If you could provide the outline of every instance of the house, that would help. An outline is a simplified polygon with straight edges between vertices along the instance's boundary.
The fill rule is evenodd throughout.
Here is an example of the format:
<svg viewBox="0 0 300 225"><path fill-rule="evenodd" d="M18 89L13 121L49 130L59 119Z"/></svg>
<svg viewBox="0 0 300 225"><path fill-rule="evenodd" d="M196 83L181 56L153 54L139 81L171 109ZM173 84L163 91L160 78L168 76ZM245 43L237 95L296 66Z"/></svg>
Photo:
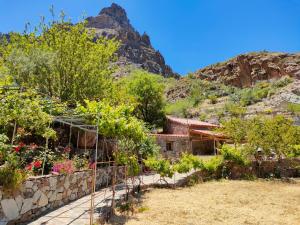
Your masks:
<svg viewBox="0 0 300 225"><path fill-rule="evenodd" d="M179 157L181 153L185 152L196 155L212 155L217 154L217 146L227 140L225 136L219 132L215 131L219 126L214 124L209 123L191 119L180 118L169 116L167 116L165 125L162 133L156 134L152 134L156 139L157 144L161 147L161 152L165 157L170 158Z"/></svg>

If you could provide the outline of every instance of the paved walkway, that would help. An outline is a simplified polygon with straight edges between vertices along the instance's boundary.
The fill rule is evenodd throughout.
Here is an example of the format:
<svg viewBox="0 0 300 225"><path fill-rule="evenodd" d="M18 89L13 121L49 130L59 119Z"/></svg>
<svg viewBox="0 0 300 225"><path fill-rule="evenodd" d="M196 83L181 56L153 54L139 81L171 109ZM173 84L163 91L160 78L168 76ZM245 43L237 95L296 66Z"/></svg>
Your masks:
<svg viewBox="0 0 300 225"><path fill-rule="evenodd" d="M91 196L89 195L70 203L55 210L47 214L28 224L29 225L88 225L90 218L90 204ZM95 193L95 208L94 219L98 218L103 212L107 206L110 206L112 194L111 188L105 188L100 190ZM165 183L160 180L160 175L154 174L156 175L144 175L141 177L143 186L144 185L161 184ZM178 183L188 175L186 174L177 174L171 179L166 179L170 185L171 184ZM126 192L124 184L120 184L116 186L116 199L120 199Z"/></svg>

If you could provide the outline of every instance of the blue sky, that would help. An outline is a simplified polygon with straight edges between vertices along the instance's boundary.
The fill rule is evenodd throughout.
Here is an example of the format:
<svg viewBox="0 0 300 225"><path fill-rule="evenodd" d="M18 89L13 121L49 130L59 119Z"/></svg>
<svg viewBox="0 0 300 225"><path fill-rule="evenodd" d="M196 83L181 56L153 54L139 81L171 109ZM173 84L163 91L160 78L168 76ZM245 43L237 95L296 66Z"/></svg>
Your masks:
<svg viewBox="0 0 300 225"><path fill-rule="evenodd" d="M167 63L177 72L184 74L191 72L210 64L225 60L239 54L254 51L266 50L271 51L300 52L300 0L117 0L113 1L107 0L6 0L0 0L0 32L5 33L11 31L23 31L25 23L37 24L41 15L49 16L49 6L54 5L56 11L64 10L73 21L77 21L85 14L90 16L97 15L102 8L109 5L114 1L126 9L129 18L134 27L141 33L145 31L150 35L152 44L157 49L163 54Z"/></svg>

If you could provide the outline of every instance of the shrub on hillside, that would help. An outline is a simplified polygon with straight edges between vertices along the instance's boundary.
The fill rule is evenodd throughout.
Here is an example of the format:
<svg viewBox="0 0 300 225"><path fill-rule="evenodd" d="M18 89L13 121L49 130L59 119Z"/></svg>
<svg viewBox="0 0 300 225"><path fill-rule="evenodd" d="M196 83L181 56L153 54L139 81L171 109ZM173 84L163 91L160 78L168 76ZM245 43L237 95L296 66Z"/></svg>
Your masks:
<svg viewBox="0 0 300 225"><path fill-rule="evenodd" d="M287 106L287 110L293 114L294 115L300 115L300 104L294 103L289 103Z"/></svg>
<svg viewBox="0 0 300 225"><path fill-rule="evenodd" d="M180 117L188 117L188 109L191 109L194 105L193 101L189 98L184 99L180 100L179 100L174 103L168 104L165 109L166 114L168 114Z"/></svg>

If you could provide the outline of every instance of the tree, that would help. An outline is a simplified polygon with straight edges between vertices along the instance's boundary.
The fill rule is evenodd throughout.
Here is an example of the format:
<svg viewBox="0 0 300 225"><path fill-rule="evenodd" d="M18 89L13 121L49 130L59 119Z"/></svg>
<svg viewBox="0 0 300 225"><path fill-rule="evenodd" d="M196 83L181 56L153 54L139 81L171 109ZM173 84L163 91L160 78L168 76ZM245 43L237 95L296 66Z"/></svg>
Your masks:
<svg viewBox="0 0 300 225"><path fill-rule="evenodd" d="M164 91L164 86L162 83L162 77L158 75L151 74L142 70L138 70L133 72L128 78L125 78L119 83L124 84L125 82L125 87L129 95L133 97L136 103L135 110L135 115L140 119L151 125L161 126L164 117L164 110L163 112L164 105L164 101L163 97Z"/></svg>
<svg viewBox="0 0 300 225"><path fill-rule="evenodd" d="M234 141L235 147L236 149L237 144L241 144L246 138L247 130L247 121L240 118L233 117L228 120L223 122L222 124L221 131L222 132L227 136Z"/></svg>
<svg viewBox="0 0 300 225"><path fill-rule="evenodd" d="M252 119L248 122L247 131L247 141L254 151L258 148L262 148L267 155L273 151L280 157L289 153L293 145L296 145L300 143L300 128L294 125L292 120L285 117L281 115L279 115L272 118L256 117Z"/></svg>
<svg viewBox="0 0 300 225"><path fill-rule="evenodd" d="M25 87L34 88L41 92L50 96L58 97L63 101L69 101L74 102L79 101L83 102L84 99L100 99L107 96L110 92L112 78L111 76L114 71L112 64L116 58L115 53L119 46L119 43L113 39L107 39L102 37L95 40L95 33L85 27L85 23L81 22L76 25L63 21L57 22L53 22L49 27L42 23L39 31L27 34L10 33L9 41L2 41L2 46L0 49L0 55L2 55L5 66L18 84Z"/></svg>
<svg viewBox="0 0 300 225"><path fill-rule="evenodd" d="M28 131L32 134L40 135L46 138L55 138L55 131L48 126L52 121L52 117L43 110L42 101L40 97L33 92L28 91L24 92L9 91L0 95L1 100L0 103L0 130L3 133L9 133L13 127L15 134L16 128L22 128ZM11 138L14 139L14 136Z"/></svg>

